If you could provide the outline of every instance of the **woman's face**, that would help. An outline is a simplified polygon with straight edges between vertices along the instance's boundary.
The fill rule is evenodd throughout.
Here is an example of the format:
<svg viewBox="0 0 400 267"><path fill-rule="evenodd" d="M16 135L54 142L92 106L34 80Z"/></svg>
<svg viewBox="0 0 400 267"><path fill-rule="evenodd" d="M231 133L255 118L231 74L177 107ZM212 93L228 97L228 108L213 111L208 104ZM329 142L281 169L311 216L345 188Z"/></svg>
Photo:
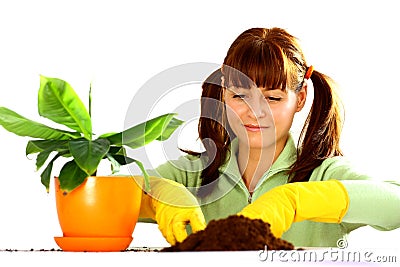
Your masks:
<svg viewBox="0 0 400 267"><path fill-rule="evenodd" d="M253 87L249 89L233 87L224 88L224 98L227 114L228 122L233 131L241 142L246 142L250 148L275 148L279 145L282 149L286 142L293 120L294 114L302 109L304 105L306 96L306 85L297 93L291 90L285 92L280 89L272 89Z"/></svg>

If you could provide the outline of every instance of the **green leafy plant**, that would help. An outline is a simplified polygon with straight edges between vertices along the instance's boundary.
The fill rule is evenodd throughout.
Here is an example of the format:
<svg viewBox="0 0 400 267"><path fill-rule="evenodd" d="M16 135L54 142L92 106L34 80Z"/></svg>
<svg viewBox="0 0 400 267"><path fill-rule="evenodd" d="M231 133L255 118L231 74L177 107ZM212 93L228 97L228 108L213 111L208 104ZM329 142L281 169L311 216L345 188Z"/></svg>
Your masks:
<svg viewBox="0 0 400 267"><path fill-rule="evenodd" d="M71 191L84 182L87 177L96 175L98 166L103 159L110 160L112 173L118 172L121 165L136 163L144 174L146 191L150 189L148 175L143 165L140 161L126 156L126 147L134 149L141 147L155 140L164 141L184 122L176 118L174 113L169 113L144 122L118 133L109 133L101 135L94 139L94 135L92 131L91 108L91 88L89 92L89 112L72 87L66 82L60 79L40 76L40 86L38 94L38 109L39 115L67 127L73 131L57 129L28 119L5 107L0 107L0 124L8 131L20 136L25 136L35 138L28 141L26 148L26 155L36 154L36 166L37 170L44 168L41 174L41 181L48 191L54 162L60 157L73 158L64 164L58 176L61 190Z"/></svg>

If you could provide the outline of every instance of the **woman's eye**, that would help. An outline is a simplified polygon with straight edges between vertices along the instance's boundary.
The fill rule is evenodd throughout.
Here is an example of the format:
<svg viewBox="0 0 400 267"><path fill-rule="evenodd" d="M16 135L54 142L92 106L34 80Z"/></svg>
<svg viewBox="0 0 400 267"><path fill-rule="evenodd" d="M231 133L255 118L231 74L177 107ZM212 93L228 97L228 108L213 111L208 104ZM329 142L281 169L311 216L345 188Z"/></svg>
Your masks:
<svg viewBox="0 0 400 267"><path fill-rule="evenodd" d="M246 95L242 94L236 94L232 97L235 98L242 99L246 98Z"/></svg>
<svg viewBox="0 0 400 267"><path fill-rule="evenodd" d="M268 101L277 102L281 100L283 98L277 97L266 97Z"/></svg>

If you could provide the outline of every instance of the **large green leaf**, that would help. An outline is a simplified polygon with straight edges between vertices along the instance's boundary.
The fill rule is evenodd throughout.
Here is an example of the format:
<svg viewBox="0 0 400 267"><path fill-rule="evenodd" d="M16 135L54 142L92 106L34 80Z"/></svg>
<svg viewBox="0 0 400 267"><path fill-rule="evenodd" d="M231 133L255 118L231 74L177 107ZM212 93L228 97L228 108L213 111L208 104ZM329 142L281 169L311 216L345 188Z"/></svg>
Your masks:
<svg viewBox="0 0 400 267"><path fill-rule="evenodd" d="M76 162L79 167L89 175L91 175L96 171L98 166L100 162L107 153L110 146L110 142L106 139L98 139L93 141L91 140L82 139L78 140L70 140L69 145L70 151Z"/></svg>
<svg viewBox="0 0 400 267"><path fill-rule="evenodd" d="M134 162L134 160L126 156L126 152L124 147L115 146L111 146L107 155L107 157L110 161L111 161L109 157L108 156L112 156L113 159L120 165L125 165Z"/></svg>
<svg viewBox="0 0 400 267"><path fill-rule="evenodd" d="M168 137L172 134L172 132L183 122L173 117L177 114L173 114L165 114L132 127L122 132L116 134L108 135L107 134L102 136L108 139L112 145L125 145L131 148L136 148L141 147L163 136Z"/></svg>
<svg viewBox="0 0 400 267"><path fill-rule="evenodd" d="M67 150L69 149L67 141L63 140L29 140L27 144L26 149L26 153L27 157L28 155L37 153L42 152L46 150L58 151L58 152Z"/></svg>
<svg viewBox="0 0 400 267"><path fill-rule="evenodd" d="M60 189L69 192L73 190L85 181L85 180L88 176L86 172L79 168L79 167L74 160L71 161L67 162L62 168L59 175Z"/></svg>
<svg viewBox="0 0 400 267"><path fill-rule="evenodd" d="M120 155L124 155L126 154L125 149L124 147L120 146L110 146L109 151L108 153L113 155L115 154Z"/></svg>
<svg viewBox="0 0 400 267"><path fill-rule="evenodd" d="M172 119L168 124L163 130L162 134L156 139L159 141L163 141L168 139L173 133L183 122L184 121L174 118L172 118Z"/></svg>
<svg viewBox="0 0 400 267"><path fill-rule="evenodd" d="M49 127L45 125L28 119L9 109L4 107L0 107L0 124L8 131L20 136L27 136L35 138L46 139L66 140L73 138L78 138L80 135L76 133L60 130Z"/></svg>
<svg viewBox="0 0 400 267"><path fill-rule="evenodd" d="M27 156L31 154L39 153L36 158L36 167L38 171L43 165L52 152L59 152L59 155L63 155L64 156L69 153L69 150L68 141L64 140L31 140L27 142L26 150L26 154Z"/></svg>
<svg viewBox="0 0 400 267"><path fill-rule="evenodd" d="M37 170L38 170L44 165L51 153L56 151L58 150L52 149L47 149L49 150L45 150L39 153L36 158L36 166ZM67 149L60 149L58 155L61 156L66 157L70 157L69 150Z"/></svg>
<svg viewBox="0 0 400 267"><path fill-rule="evenodd" d="M113 158L121 165L126 165L134 162L135 161L131 158L123 155L112 155Z"/></svg>
<svg viewBox="0 0 400 267"><path fill-rule="evenodd" d="M57 154L48 164L47 166L41 174L41 183L46 187L46 191L49 192L49 190L50 178L53 166L54 161L61 155Z"/></svg>
<svg viewBox="0 0 400 267"><path fill-rule="evenodd" d="M36 160L36 169L39 170L41 168L48 158L53 150L46 150L41 152L37 155Z"/></svg>
<svg viewBox="0 0 400 267"><path fill-rule="evenodd" d="M92 129L91 118L86 108L71 86L66 82L60 79L40 76L40 87L38 97L38 109L40 115L60 124L62 124L83 134L86 139L91 139Z"/></svg>

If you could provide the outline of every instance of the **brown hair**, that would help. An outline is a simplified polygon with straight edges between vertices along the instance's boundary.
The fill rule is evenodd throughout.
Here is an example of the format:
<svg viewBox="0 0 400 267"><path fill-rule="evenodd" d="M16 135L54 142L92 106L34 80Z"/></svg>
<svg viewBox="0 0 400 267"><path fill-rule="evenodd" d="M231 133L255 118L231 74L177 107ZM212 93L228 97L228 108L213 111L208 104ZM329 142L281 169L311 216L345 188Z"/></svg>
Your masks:
<svg viewBox="0 0 400 267"><path fill-rule="evenodd" d="M297 91L301 89L304 83L304 76L308 68L304 55L296 38L281 28L253 28L241 33L232 44L227 53L222 68L209 76L202 86L201 116L198 128L200 138L206 149L204 153L208 155L215 154L215 157L202 172L201 177L203 186L211 183L219 177L219 167L225 163L229 148L230 141L234 136L227 124L224 111L221 81L222 75L225 80L225 86L237 86L249 88L253 82L259 87L288 89ZM314 99L309 113L299 137L297 149L297 159L289 172L289 182L308 181L313 170L321 164L324 159L335 156L342 155L339 144L342 123L341 119L338 99L334 91L333 82L328 76L314 70L311 76L314 89ZM201 187L198 192L199 196L205 196L211 192L210 187L206 190ZM214 145L209 142L208 138L213 141ZM217 101L209 101L213 98Z"/></svg>
<svg viewBox="0 0 400 267"><path fill-rule="evenodd" d="M221 83L222 74L221 69L217 69L204 81L202 85L201 108L201 112L198 125L198 129L199 137L205 149L203 155L207 161L201 175L202 185L197 192L198 196L203 197L211 193L216 181L220 175L219 167L223 165L226 161L231 141L235 136L227 122L223 100L223 89ZM180 149L183 151L192 155L201 156L201 153Z"/></svg>

